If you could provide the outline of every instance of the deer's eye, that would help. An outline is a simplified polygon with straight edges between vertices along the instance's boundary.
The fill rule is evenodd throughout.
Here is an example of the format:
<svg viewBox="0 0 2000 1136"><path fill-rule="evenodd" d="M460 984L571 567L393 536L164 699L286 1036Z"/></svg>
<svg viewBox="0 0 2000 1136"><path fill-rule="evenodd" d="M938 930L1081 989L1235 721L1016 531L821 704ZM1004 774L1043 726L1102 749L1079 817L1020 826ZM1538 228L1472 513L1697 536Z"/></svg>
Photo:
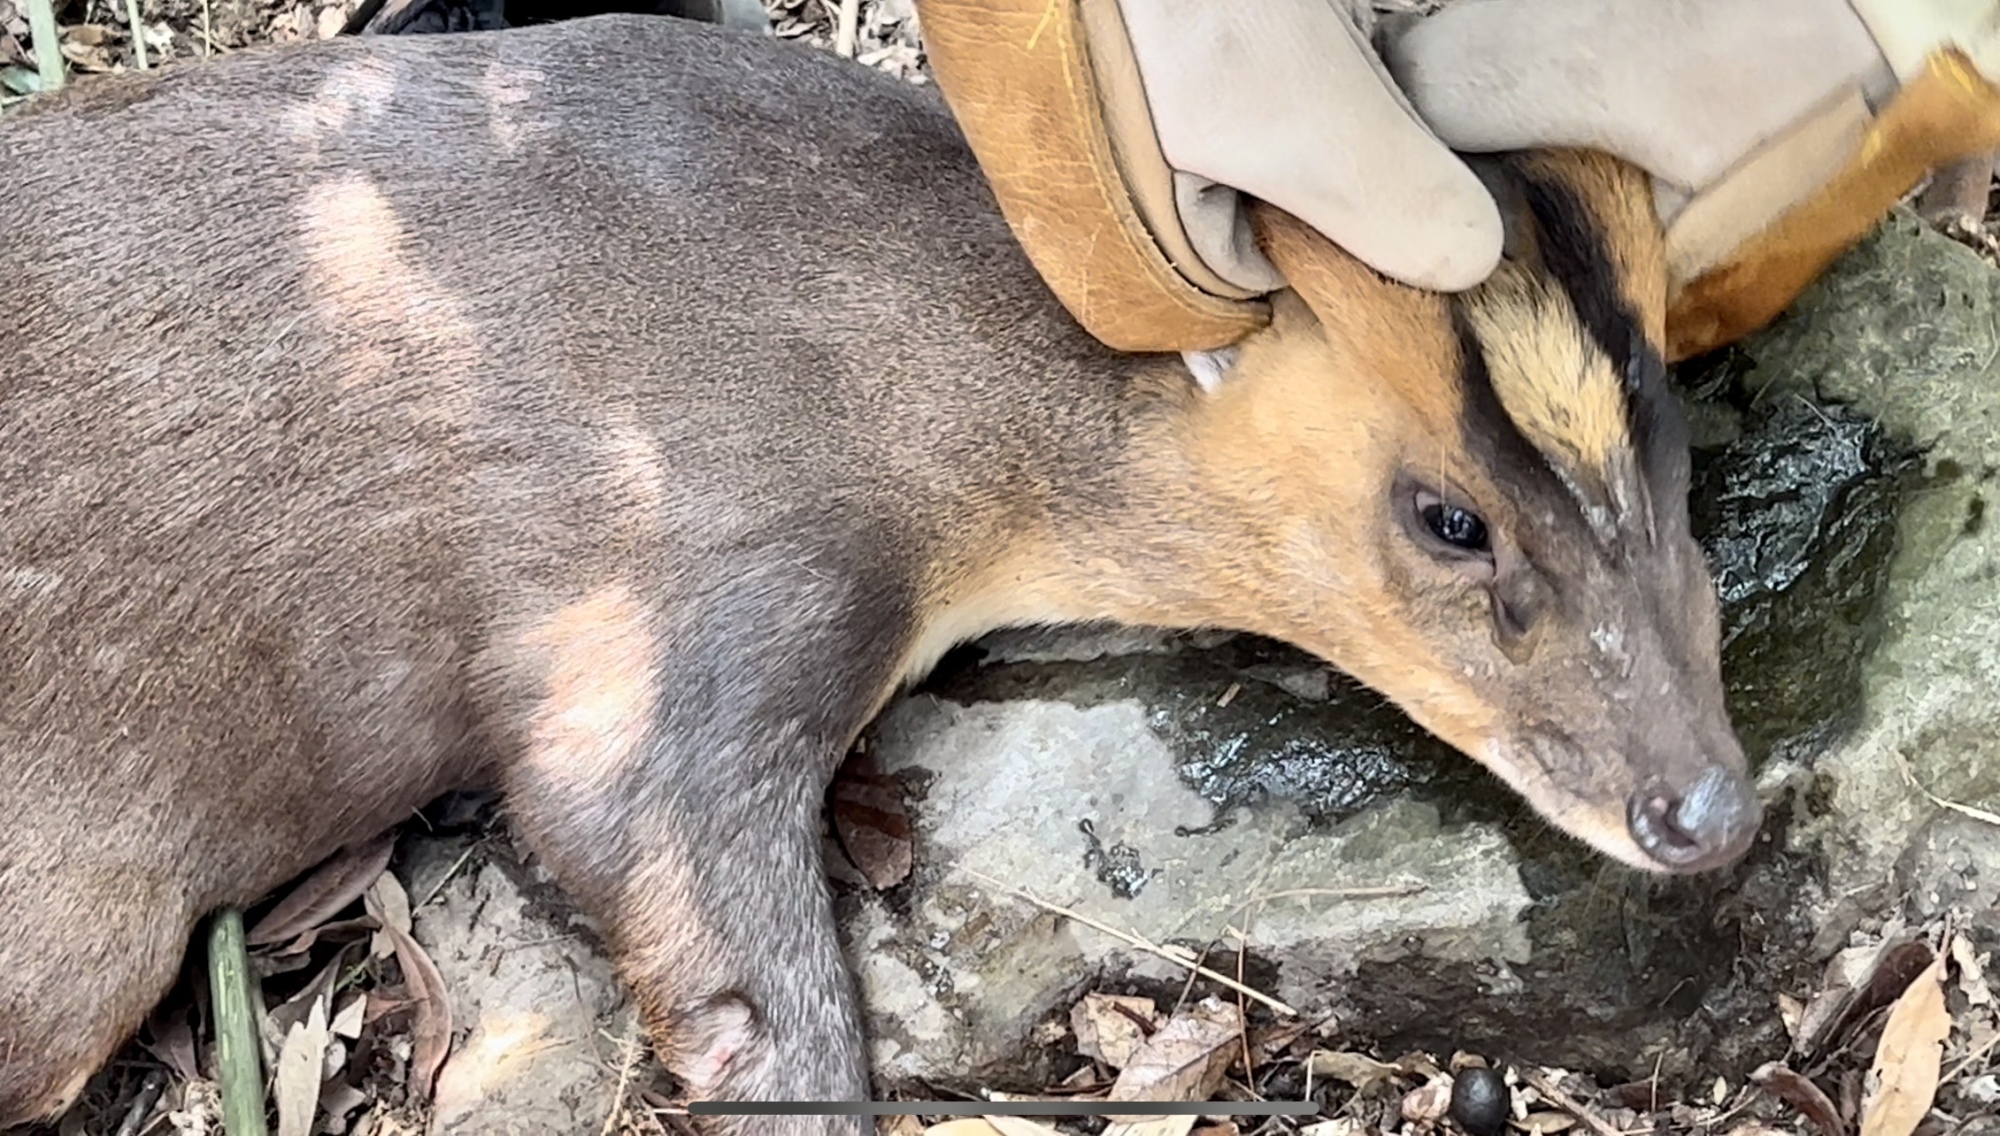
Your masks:
<svg viewBox="0 0 2000 1136"><path fill-rule="evenodd" d="M1422 519L1429 531L1441 541L1468 552L1485 553L1491 550L1488 530L1482 519L1468 510L1438 501L1428 501L1420 506Z"/></svg>

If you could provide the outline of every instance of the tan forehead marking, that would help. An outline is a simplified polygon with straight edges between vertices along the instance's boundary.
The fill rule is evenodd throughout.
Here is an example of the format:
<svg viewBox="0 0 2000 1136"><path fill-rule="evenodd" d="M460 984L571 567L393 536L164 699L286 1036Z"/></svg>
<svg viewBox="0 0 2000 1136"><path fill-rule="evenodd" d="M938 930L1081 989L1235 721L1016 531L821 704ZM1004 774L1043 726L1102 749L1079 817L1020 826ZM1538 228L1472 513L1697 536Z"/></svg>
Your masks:
<svg viewBox="0 0 2000 1136"><path fill-rule="evenodd" d="M1490 380L1505 412L1530 443L1574 482L1586 480L1610 489L1618 483L1617 470L1628 464L1634 444L1628 425L1626 394L1616 368L1581 322L1568 296L1550 280L1509 264L1488 281L1468 307L1468 317L1480 342Z"/></svg>

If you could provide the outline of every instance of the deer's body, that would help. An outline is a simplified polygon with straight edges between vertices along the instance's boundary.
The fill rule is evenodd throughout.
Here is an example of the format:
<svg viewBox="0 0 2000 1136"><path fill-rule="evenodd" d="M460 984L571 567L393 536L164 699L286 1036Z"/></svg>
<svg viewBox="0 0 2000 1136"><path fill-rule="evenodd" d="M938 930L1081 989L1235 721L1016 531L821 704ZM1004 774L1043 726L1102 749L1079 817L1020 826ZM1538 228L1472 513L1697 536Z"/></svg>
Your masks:
<svg viewBox="0 0 2000 1136"><path fill-rule="evenodd" d="M1191 381L1180 359L1115 355L1072 324L1021 255L937 98L805 50L662 20L610 18L490 35L336 42L99 86L0 126L0 198L12 205L0 261L0 807L0 1125L61 1108L170 984L195 921L220 904L243 904L450 787L499 784L523 834L608 937L668 1059L697 1095L815 1098L867 1093L855 1008L817 864L817 817L825 781L866 719L952 642L1006 623L1099 618L1257 630L1321 651L1508 776L1556 821L1636 863L1661 852L1624 832L1625 802L1740 776L1714 673L1713 609L1668 468L1646 515L1674 586L1627 602L1613 559L1562 541L1560 480L1472 437L1511 395L1505 374L1468 380L1484 320L1343 267L1344 311L1281 297L1276 319L1212 391ZM1405 459L1479 498L1493 530L1535 530L1488 580L1368 545ZM1509 661L1557 658L1571 622L1618 629L1617 653L1553 663L1530 698L1507 687ZM1636 740L1547 761L1516 720ZM1641 680L1664 724L1601 696L1601 684ZM1707 863L1746 841L1740 814L1700 847ZM1442 654L1440 625L1506 617ZM1658 307L1642 279L1626 317L1638 340ZM757 1132L850 1132L837 1121L757 1122ZM1517 587L1524 556L1547 581ZM1626 193L1608 174L1578 191Z"/></svg>

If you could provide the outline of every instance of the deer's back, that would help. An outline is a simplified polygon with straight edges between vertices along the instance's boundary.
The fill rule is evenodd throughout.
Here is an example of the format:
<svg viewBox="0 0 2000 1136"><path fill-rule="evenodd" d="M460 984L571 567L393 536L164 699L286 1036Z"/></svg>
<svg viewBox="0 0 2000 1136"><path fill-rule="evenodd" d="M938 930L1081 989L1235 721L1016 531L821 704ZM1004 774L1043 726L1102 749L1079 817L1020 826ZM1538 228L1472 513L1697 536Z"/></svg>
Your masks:
<svg viewBox="0 0 2000 1136"><path fill-rule="evenodd" d="M267 830L236 853L256 879L312 860L332 837L365 832L519 742L506 708L529 700L535 667L514 664L539 625L606 596L631 594L682 622L686 649L823 638L863 596L882 643L856 645L856 657L893 655L918 568L962 513L1009 500L1008 477L1042 488L1101 459L1117 416L1111 360L1065 318L1018 252L936 96L801 48L664 19L610 17L488 35L347 41L245 56L85 90L0 127L0 196L13 208L0 255L0 600L0 756L48 831L183 845L219 817L258 815ZM729 683L755 679L755 661L709 656L686 696L755 705Z"/></svg>

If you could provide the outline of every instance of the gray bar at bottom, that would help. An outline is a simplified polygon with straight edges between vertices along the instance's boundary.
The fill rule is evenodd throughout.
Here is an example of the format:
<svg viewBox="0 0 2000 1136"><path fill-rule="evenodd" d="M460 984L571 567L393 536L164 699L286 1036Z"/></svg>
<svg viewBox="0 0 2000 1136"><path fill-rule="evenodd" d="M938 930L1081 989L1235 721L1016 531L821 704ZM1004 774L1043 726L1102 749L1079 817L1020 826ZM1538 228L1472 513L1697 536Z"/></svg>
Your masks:
<svg viewBox="0 0 2000 1136"><path fill-rule="evenodd" d="M899 1115L1000 1116L1163 1116L1186 1115L1241 1116L1307 1116L1317 1114L1319 1106L1312 1102L1281 1102L1035 1101L745 1102L690 1101L688 1113L699 1116L734 1115L895 1116Z"/></svg>

